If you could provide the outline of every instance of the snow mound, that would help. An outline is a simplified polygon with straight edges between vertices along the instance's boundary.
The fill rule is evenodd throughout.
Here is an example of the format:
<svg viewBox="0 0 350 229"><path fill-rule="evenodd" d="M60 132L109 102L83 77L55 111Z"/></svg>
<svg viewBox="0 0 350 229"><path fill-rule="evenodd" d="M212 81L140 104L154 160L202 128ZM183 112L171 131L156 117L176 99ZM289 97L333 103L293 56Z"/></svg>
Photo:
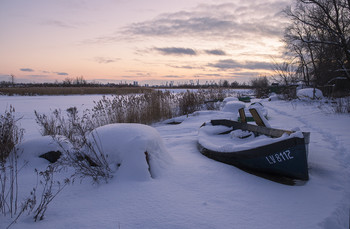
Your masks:
<svg viewBox="0 0 350 229"><path fill-rule="evenodd" d="M223 106L222 111L226 112L230 112L235 114L237 113L239 109L244 108L245 108L245 104L244 102L236 101L230 101L228 102Z"/></svg>
<svg viewBox="0 0 350 229"><path fill-rule="evenodd" d="M120 124L112 124L96 128L88 137L88 139L93 145L95 150L101 149L103 153L107 156L107 161L111 168L116 170L117 179L122 180L127 180L144 181L158 177L170 162L171 158L164 146L163 141L157 130L155 128L145 125L137 124L118 123Z"/></svg>
<svg viewBox="0 0 350 229"><path fill-rule="evenodd" d="M276 101L280 100L279 96L275 93L271 93L268 99L268 101Z"/></svg>
<svg viewBox="0 0 350 229"><path fill-rule="evenodd" d="M252 109L255 108L255 109L260 111L260 113L259 114L265 117L267 117L268 113L268 110L259 102L255 102L257 103L252 103L248 108L248 109Z"/></svg>
<svg viewBox="0 0 350 229"><path fill-rule="evenodd" d="M222 104L223 106L227 104L228 102L237 101L238 101L238 98L236 97L227 97L223 100Z"/></svg>
<svg viewBox="0 0 350 229"><path fill-rule="evenodd" d="M44 158L40 158L39 156L52 151L58 151L62 153L73 148L73 146L67 141L65 137L61 136L57 136L60 140L60 144L59 144L50 136L42 136L35 138L31 139L21 142L23 143L18 144L16 148L18 153L20 157L19 158L20 160L28 162L32 165L43 165L48 166L46 165L50 162Z"/></svg>
<svg viewBox="0 0 350 229"><path fill-rule="evenodd" d="M318 89L315 89L315 98L314 95L314 89L312 88L304 88L306 89L301 89L297 91L297 96L298 98L303 100L314 99L322 99L323 97L322 91Z"/></svg>

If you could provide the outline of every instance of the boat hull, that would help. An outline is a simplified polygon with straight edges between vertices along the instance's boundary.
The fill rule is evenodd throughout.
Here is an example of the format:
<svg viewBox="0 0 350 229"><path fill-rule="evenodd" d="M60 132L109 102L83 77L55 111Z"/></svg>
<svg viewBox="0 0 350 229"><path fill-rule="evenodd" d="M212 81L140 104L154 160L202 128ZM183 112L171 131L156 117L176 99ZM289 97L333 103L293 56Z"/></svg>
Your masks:
<svg viewBox="0 0 350 229"><path fill-rule="evenodd" d="M296 137L293 137L270 144L251 149L239 151L227 152L218 152L204 147L198 143L198 148L202 154L212 159L244 169L291 178L296 179L305 180L309 180L307 157L307 149L308 139ZM309 137L309 133L306 132L307 138Z"/></svg>

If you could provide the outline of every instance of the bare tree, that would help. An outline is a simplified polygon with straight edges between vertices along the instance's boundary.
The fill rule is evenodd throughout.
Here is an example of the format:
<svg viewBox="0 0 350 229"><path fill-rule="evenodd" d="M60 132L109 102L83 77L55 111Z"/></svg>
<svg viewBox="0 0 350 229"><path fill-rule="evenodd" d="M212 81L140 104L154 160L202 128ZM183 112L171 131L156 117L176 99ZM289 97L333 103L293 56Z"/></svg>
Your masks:
<svg viewBox="0 0 350 229"><path fill-rule="evenodd" d="M83 85L87 84L87 81L85 80L83 76L79 76L81 77L76 77L73 82L73 84L78 85Z"/></svg>
<svg viewBox="0 0 350 229"><path fill-rule="evenodd" d="M286 30L284 40L287 46L288 51L294 54L297 59L299 72L303 75L304 80L308 82L312 81L316 84L324 85L331 78L338 76L343 76L350 80L350 0L295 0L295 4L284 11L287 17L291 19L291 24Z"/></svg>
<svg viewBox="0 0 350 229"><path fill-rule="evenodd" d="M15 75L11 74L10 76L11 78L11 82L13 86L15 83Z"/></svg>
<svg viewBox="0 0 350 229"><path fill-rule="evenodd" d="M278 62L274 61L273 68L276 74L271 76L273 80L283 85L288 86L297 82L299 78L296 64L292 61L285 61L281 63L276 63Z"/></svg>
<svg viewBox="0 0 350 229"><path fill-rule="evenodd" d="M73 83L73 79L69 77L67 77L63 80L63 84L66 85L71 85Z"/></svg>

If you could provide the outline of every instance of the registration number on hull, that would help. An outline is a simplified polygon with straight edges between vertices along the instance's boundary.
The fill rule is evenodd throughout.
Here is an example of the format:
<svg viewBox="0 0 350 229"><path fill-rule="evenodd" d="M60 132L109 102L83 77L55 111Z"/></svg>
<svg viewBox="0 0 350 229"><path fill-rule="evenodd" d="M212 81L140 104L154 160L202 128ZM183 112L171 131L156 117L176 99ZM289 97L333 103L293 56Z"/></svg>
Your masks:
<svg viewBox="0 0 350 229"><path fill-rule="evenodd" d="M286 150L280 153L276 153L265 157L269 164L273 164L280 163L285 161L292 160L294 158L291 154L290 150Z"/></svg>

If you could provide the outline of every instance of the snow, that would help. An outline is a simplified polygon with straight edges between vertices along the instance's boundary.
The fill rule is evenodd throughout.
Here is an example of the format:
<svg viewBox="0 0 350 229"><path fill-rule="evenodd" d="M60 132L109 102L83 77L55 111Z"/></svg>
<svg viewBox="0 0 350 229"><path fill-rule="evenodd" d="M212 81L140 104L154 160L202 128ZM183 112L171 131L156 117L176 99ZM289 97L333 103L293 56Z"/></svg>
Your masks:
<svg viewBox="0 0 350 229"><path fill-rule="evenodd" d="M287 186L245 172L235 167L212 160L200 154L197 148L198 128L210 119L219 119L224 118L236 120L237 114L220 111L200 111L178 119L183 122L178 125L169 125L164 122L155 124L151 127L135 124L135 126L112 125L96 129L96 133L102 136L101 142L105 150L109 152L109 163L116 163L123 157L125 170L117 169L113 178L107 183L92 184L91 180L86 179L68 186L48 206L44 221L34 222L31 215L23 215L11 228L164 228L258 228L267 229L282 228L286 229L305 228L349 229L350 183L350 151L349 133L350 125L350 116L345 114L326 113L326 109L318 109L329 105L320 100L307 101L257 100L253 102L261 102L268 111L270 125L275 128L306 131L311 133L308 159L310 180L298 186ZM56 108L66 109L76 105L78 109L91 107L101 96L11 96L0 96L0 105L2 112L11 104L15 107L22 126L26 129L25 140L21 145L23 153L30 162L19 173L20 200L24 198L35 185L37 181L33 168L44 169L48 165L47 161L36 156L45 151L57 149L55 145L50 143L50 137L41 137L33 112L46 113ZM154 156L151 160L156 169L154 177L150 177L144 153L145 148ZM5 228L13 219L0 215L0 228ZM58 181L70 175L70 171L63 171L55 176ZM118 153L117 149L128 151L123 153Z"/></svg>
<svg viewBox="0 0 350 229"><path fill-rule="evenodd" d="M297 91L297 97L300 99L307 99L305 100L312 99L322 99L323 97L322 91L318 89L308 88L304 88L306 89L301 89Z"/></svg>
<svg viewBox="0 0 350 229"><path fill-rule="evenodd" d="M230 152L241 151L259 147L266 145L275 143L284 140L295 137L303 137L301 132L297 132L290 135L284 134L278 138L271 138L267 136L263 135L258 136L254 136L254 133L247 131L237 130L233 131L229 134L222 135L221 133L228 131L233 129L223 126L212 126L210 122L207 122L204 126L200 128L198 136L198 142L205 148L218 152ZM249 136L243 139L241 136Z"/></svg>
<svg viewBox="0 0 350 229"><path fill-rule="evenodd" d="M37 166L41 166L42 164L46 165L47 163L46 159L40 158L39 156L48 152L53 151L63 151L61 147L63 147L65 151L66 150L70 150L73 146L68 143L68 141L64 141L66 137L60 136L59 136L62 140L60 146L56 141L55 142L51 136L41 136L33 138L24 141L17 146L17 151L20 155L19 159L21 164L24 164L24 162L29 163L29 165L33 167Z"/></svg>
<svg viewBox="0 0 350 229"><path fill-rule="evenodd" d="M226 112L237 113L239 109L244 108L245 108L245 104L244 102L236 101L228 101L230 102L226 102L222 109L222 111Z"/></svg>

